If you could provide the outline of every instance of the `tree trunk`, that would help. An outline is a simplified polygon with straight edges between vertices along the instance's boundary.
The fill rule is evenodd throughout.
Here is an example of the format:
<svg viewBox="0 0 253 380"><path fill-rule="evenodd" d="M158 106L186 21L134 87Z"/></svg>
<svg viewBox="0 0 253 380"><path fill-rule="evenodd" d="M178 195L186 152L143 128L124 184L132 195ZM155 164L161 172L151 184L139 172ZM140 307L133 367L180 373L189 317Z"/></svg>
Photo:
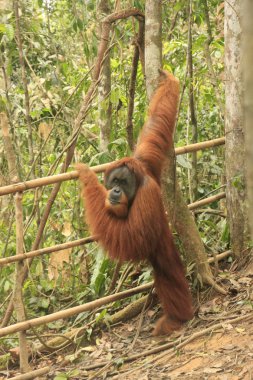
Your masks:
<svg viewBox="0 0 253 380"><path fill-rule="evenodd" d="M18 173L16 156L12 140L10 133L10 129L8 119L6 114L2 112L0 115L0 121L3 138L4 147L9 171L10 182L13 183L19 182L20 178ZM18 321L21 322L26 319L25 315L25 311L22 294L22 282L20 278L24 272L24 264L23 260L16 263L15 280L13 294L14 303ZM23 238L24 235L23 230L23 224L22 201L22 193L17 193L15 197L16 221L16 254L24 253L23 252L24 243ZM28 349L26 336L26 332L19 332L20 356L20 369L23 374L29 370L28 359Z"/></svg>
<svg viewBox="0 0 253 380"><path fill-rule="evenodd" d="M197 120L195 108L194 90L193 81L194 81L193 74L193 68L192 45L192 0L189 0L188 9L188 39L187 60L189 84L189 120L191 128L191 132L192 136L191 143L197 143L198 139L198 135ZM190 190L190 198L193 203L197 198L198 182L197 169L197 152L194 152L191 154L192 168L190 171L189 182L190 180L189 186Z"/></svg>
<svg viewBox="0 0 253 380"><path fill-rule="evenodd" d="M243 73L243 77L244 89L245 89L243 102L244 110L244 121L246 148L246 158L247 180L247 185L249 209L249 218L251 226L251 236L253 240L253 78L252 74L253 60L253 4L252 0L244 0L242 12L243 17L242 22L243 32L242 51Z"/></svg>
<svg viewBox="0 0 253 380"><path fill-rule="evenodd" d="M171 227L173 229L177 232L184 251L187 262L191 264L194 263L193 270L195 274L195 278L202 284L205 283L211 285L218 291L222 293L226 292L214 282L213 276L209 266L207 256L204 245L200 236L194 219L184 200L181 190L176 179L175 158L174 150L172 148L168 156L168 163L167 163L163 178L163 188L164 186L163 197L165 207L168 213Z"/></svg>
<svg viewBox="0 0 253 380"><path fill-rule="evenodd" d="M146 86L147 94L149 102L152 95L157 86L159 74L159 70L162 66L162 40L161 36L162 32L162 5L161 0L154 1L150 0L147 0L145 4L145 64Z"/></svg>
<svg viewBox="0 0 253 380"><path fill-rule="evenodd" d="M245 173L245 147L243 117L242 106L242 75L240 55L241 34L240 15L241 4L236 0L232 0L229 2L225 2L225 26L224 30L225 34L225 122L226 144L225 157L227 186L226 190L226 194L231 240L231 245L233 253L238 257L247 249L248 239L248 222L246 204Z"/></svg>
<svg viewBox="0 0 253 380"><path fill-rule="evenodd" d="M127 133L127 138L129 147L133 152L134 146L133 120L134 106L135 88L139 58L142 65L143 72L145 70L144 65L144 61L143 57L144 53L144 22L139 19L139 29L138 34L135 38L134 45L134 51L132 61L132 67L129 86L128 112L127 113L127 127L126 125Z"/></svg>
<svg viewBox="0 0 253 380"><path fill-rule="evenodd" d="M24 92L24 96L25 112L26 120L28 131L28 148L29 152L30 164L33 164L34 160L33 139L33 133L30 112L30 98L28 88L28 83L24 58L23 46L22 35L22 31L20 25L20 17L19 0L13 0L13 4L15 19L16 28L15 31L16 41L19 54L19 65L20 63L22 81ZM32 173L33 179L35 176L35 170L32 166Z"/></svg>
<svg viewBox="0 0 253 380"><path fill-rule="evenodd" d="M215 283L208 263L203 243L201 239L191 213L183 199L181 191L176 181L174 148L172 147L169 153L168 163L163 178L163 196L166 210L167 210L172 227L175 227L183 246L185 252L187 256L187 262L196 262L195 271L196 276L201 277L202 281L213 286L219 291L223 293L225 291ZM161 33L162 15L161 0L157 1L147 0L145 12L145 70L147 90L149 101L154 90L157 86L159 74L159 70L162 65L161 56L162 58L162 37Z"/></svg>
<svg viewBox="0 0 253 380"><path fill-rule="evenodd" d="M110 101L111 81L110 53L109 51L104 60L103 64L103 68L101 72L101 79L98 86L98 102L99 114L98 123L100 131L100 149L102 152L107 150L108 145L110 140L111 120L112 106ZM100 0L98 6L98 18L102 19L102 18L111 13L109 7L108 0ZM99 36L101 36L101 25L98 29Z"/></svg>

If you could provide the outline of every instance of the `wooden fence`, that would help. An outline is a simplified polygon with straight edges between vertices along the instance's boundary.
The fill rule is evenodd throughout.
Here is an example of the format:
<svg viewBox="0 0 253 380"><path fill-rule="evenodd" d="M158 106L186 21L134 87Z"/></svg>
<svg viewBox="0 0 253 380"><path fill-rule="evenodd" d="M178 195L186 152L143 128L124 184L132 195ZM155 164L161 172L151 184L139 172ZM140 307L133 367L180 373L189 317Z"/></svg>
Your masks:
<svg viewBox="0 0 253 380"><path fill-rule="evenodd" d="M19 332L19 334L33 327L61 319L69 317L88 310L92 310L98 307L117 300L125 298L150 289L153 283L150 283L125 291L104 297L95 301L90 302L86 304L60 311L41 317L28 320L23 319L12 325L4 327L0 329L0 337ZM78 178L77 170L70 172L13 184L6 186L0 187L0 196L9 194L18 193L20 196L17 202L16 213L16 219L20 218L19 223L23 224L22 215L22 192L32 189L64 181L71 180ZM23 250L23 244L22 227L17 234L17 255L0 259L0 267L16 262L16 266L28 259L68 248L80 246L94 241L94 237L89 237L69 242L24 253ZM225 144L225 137L212 140L177 148L175 150L176 155L183 154L200 150ZM188 205L189 209L192 210L220 199L225 198L225 191L201 200ZM104 164L90 168L97 173L103 172L107 168L108 164ZM217 255L216 259L225 257L232 252L228 251ZM24 335L19 335L20 347L24 342Z"/></svg>

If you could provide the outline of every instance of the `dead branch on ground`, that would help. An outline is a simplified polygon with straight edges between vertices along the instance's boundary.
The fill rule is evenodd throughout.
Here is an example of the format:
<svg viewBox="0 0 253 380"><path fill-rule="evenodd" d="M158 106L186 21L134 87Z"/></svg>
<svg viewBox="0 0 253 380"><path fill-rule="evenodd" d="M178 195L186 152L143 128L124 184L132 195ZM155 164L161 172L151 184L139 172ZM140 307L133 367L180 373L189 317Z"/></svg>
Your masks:
<svg viewBox="0 0 253 380"><path fill-rule="evenodd" d="M35 378L46 374L50 372L50 367L44 367L33 371L31 371L25 374L18 375L9 379L10 380L31 380Z"/></svg>

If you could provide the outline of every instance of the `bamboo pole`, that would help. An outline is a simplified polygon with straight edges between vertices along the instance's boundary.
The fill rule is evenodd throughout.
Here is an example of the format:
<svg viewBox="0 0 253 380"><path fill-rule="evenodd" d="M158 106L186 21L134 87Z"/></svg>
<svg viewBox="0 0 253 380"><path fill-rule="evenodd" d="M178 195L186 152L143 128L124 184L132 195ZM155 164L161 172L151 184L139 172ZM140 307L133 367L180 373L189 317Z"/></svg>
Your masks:
<svg viewBox="0 0 253 380"><path fill-rule="evenodd" d="M175 148L175 154L178 155L193 152L200 150L209 148L225 144L225 137L220 137L222 138L219 138L207 141L191 144L183 147L179 147Z"/></svg>
<svg viewBox="0 0 253 380"><path fill-rule="evenodd" d="M22 285L21 278L20 274L24 272L24 261L17 261L15 271L15 281L14 285L13 294L14 305L18 322L22 323L26 320L26 316L24 303L23 298L23 290ZM17 193L15 196L15 203L16 225L16 252L18 256L23 254L24 241L23 224L23 220L22 193ZM20 347L19 362L21 374L30 371L27 339L25 330L19 332L19 349Z"/></svg>
<svg viewBox="0 0 253 380"><path fill-rule="evenodd" d="M149 283L118 293L104 297L88 303L64 310L60 311L41 317L32 319L14 324L0 329L0 337L6 336L6 335L26 330L30 328L49 323L61 319L65 319L77 314L87 311L93 310L104 305L118 300L123 299L142 292L149 290L153 286L153 282L149 282Z"/></svg>
<svg viewBox="0 0 253 380"><path fill-rule="evenodd" d="M72 171L70 172L46 177L18 183L6 186L0 187L0 196L32 189L34 188L61 182L78 178L78 171ZM225 142L225 137L207 141L201 143L191 144L184 147L180 147L175 149L175 154L179 155L187 153L220 145L223 145ZM93 172L99 173L105 171L111 163L107 163L96 166L90 168L95 171Z"/></svg>
<svg viewBox="0 0 253 380"><path fill-rule="evenodd" d="M22 322L17 323L0 329L0 337L26 330L32 327L34 327L54 321L67 318L85 311L90 311L109 303L132 296L132 295L140 293L149 290L153 286L153 282L149 282L149 283L121 292L108 296L99 299L85 304L54 313L42 317L36 318ZM213 261L219 261L232 254L232 251L228 251L215 255L215 259L210 257L208 260L209 263L215 262Z"/></svg>
<svg viewBox="0 0 253 380"><path fill-rule="evenodd" d="M0 267L14 262L19 261L30 258L40 256L44 254L55 252L65 249L76 247L85 244L93 242L95 238L91 236L91 237L84 238L64 243L49 247L47 247L25 253L19 254L12 256L0 259Z"/></svg>
<svg viewBox="0 0 253 380"><path fill-rule="evenodd" d="M229 256L233 255L233 254L232 250L228 250L224 252L219 254L215 254L215 256L208 259L208 263L213 263L217 261L220 261L225 258Z"/></svg>
<svg viewBox="0 0 253 380"><path fill-rule="evenodd" d="M224 191L213 196L197 201L188 205L188 208L191 210L193 210L204 205L208 204L226 197L226 193Z"/></svg>
<svg viewBox="0 0 253 380"><path fill-rule="evenodd" d="M73 241L68 242L49 247L47 247L37 250L32 251L25 253L3 258L0 259L0 268L5 265L26 259L39 256L50 253L59 251L64 249L76 247L81 245L90 243L96 240L95 237L90 237L84 238ZM225 197L225 192L218 194L193 203L188 205L189 210L193 210L204 205L211 203Z"/></svg>

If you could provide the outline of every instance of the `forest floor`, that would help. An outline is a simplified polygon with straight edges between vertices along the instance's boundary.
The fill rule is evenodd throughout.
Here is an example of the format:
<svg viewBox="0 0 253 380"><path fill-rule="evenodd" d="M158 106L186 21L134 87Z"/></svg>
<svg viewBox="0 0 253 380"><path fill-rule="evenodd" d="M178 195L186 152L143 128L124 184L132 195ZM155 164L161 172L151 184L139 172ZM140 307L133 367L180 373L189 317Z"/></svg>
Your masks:
<svg viewBox="0 0 253 380"><path fill-rule="evenodd" d="M154 380L173 379L186 380L190 379L197 380L249 380L253 379L253 262L247 268L239 272L223 272L223 283L229 291L227 296L223 296L216 293L206 294L205 299L199 302L198 316L183 329L168 337L152 337L151 328L154 323L155 312L153 309L145 312L141 324L140 317L106 330L100 331L88 345L81 347L75 352L59 352L58 356L49 357L41 356L39 367L50 366L51 370L50 374L44 377L40 375L39 379L55 379L59 380L70 379L91 379ZM38 357L36 362L38 366Z"/></svg>

